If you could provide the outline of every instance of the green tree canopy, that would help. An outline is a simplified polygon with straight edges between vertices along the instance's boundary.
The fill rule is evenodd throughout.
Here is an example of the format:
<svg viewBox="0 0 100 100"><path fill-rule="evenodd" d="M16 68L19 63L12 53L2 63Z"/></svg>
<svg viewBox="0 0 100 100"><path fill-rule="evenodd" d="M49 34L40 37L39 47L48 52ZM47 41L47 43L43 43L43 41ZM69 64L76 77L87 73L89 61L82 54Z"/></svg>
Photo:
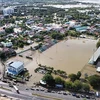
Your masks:
<svg viewBox="0 0 100 100"><path fill-rule="evenodd" d="M82 89L86 92L89 92L90 91L90 87L87 83L83 83L82 85Z"/></svg>
<svg viewBox="0 0 100 100"><path fill-rule="evenodd" d="M25 45L21 42L17 45L21 48L25 47L23 46Z"/></svg>
<svg viewBox="0 0 100 100"><path fill-rule="evenodd" d="M71 81L67 81L66 83L65 81L65 88L69 90L72 89L72 82Z"/></svg>
<svg viewBox="0 0 100 100"><path fill-rule="evenodd" d="M2 51L0 51L0 59L1 61L5 61L6 60L6 56L4 52Z"/></svg>
<svg viewBox="0 0 100 100"><path fill-rule="evenodd" d="M72 36L77 37L77 35L78 35L76 31L73 30L69 30L68 33L68 35Z"/></svg>
<svg viewBox="0 0 100 100"><path fill-rule="evenodd" d="M55 39L62 40L64 36L65 35L63 35L59 33L53 32L51 35L52 38Z"/></svg>
<svg viewBox="0 0 100 100"><path fill-rule="evenodd" d="M75 74L71 74L67 77L69 77L72 82L73 82L77 79L77 75Z"/></svg>
<svg viewBox="0 0 100 100"><path fill-rule="evenodd" d="M52 75L51 74L47 74L43 76L42 80L46 82L49 86L54 86L54 79Z"/></svg>
<svg viewBox="0 0 100 100"><path fill-rule="evenodd" d="M76 80L73 84L73 89L76 91L78 91L82 89L82 83L78 80Z"/></svg>
<svg viewBox="0 0 100 100"><path fill-rule="evenodd" d="M60 77L56 77L55 80L55 84L60 84L64 85L65 81L61 78Z"/></svg>
<svg viewBox="0 0 100 100"><path fill-rule="evenodd" d="M79 70L77 73L77 79L80 79L81 75L81 72Z"/></svg>
<svg viewBox="0 0 100 100"><path fill-rule="evenodd" d="M13 33L14 32L13 27L9 27L11 28L6 28L5 31L7 33Z"/></svg>
<svg viewBox="0 0 100 100"><path fill-rule="evenodd" d="M93 88L97 88L100 87L100 76L96 75L91 75L93 76L89 76L88 79L89 82L92 87L93 85Z"/></svg>

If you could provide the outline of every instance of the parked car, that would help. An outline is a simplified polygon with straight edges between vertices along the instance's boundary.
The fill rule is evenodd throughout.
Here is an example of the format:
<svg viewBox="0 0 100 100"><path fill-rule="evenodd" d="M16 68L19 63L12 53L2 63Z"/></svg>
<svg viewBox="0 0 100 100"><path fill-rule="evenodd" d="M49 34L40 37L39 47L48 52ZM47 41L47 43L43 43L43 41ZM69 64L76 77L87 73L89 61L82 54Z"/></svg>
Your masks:
<svg viewBox="0 0 100 100"><path fill-rule="evenodd" d="M72 96L76 96L76 93L72 93Z"/></svg>
<svg viewBox="0 0 100 100"><path fill-rule="evenodd" d="M47 90L47 92L51 92L51 90Z"/></svg>
<svg viewBox="0 0 100 100"><path fill-rule="evenodd" d="M65 93L64 91L63 95L67 95L66 91Z"/></svg>
<svg viewBox="0 0 100 100"><path fill-rule="evenodd" d="M90 99L90 96L86 95L86 98L89 99Z"/></svg>
<svg viewBox="0 0 100 100"><path fill-rule="evenodd" d="M33 88L31 88L31 90L36 90Z"/></svg>
<svg viewBox="0 0 100 100"><path fill-rule="evenodd" d="M85 98L85 95L81 95L82 98Z"/></svg>
<svg viewBox="0 0 100 100"><path fill-rule="evenodd" d="M76 98L80 98L80 97L77 93Z"/></svg>
<svg viewBox="0 0 100 100"><path fill-rule="evenodd" d="M39 89L36 89L36 91L39 91Z"/></svg>

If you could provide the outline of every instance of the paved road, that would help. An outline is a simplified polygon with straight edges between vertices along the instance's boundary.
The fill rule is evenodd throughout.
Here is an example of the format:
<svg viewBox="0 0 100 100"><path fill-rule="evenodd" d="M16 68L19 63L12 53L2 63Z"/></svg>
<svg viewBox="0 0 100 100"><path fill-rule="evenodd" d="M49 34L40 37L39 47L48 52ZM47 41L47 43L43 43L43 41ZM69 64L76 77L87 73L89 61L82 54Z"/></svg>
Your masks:
<svg viewBox="0 0 100 100"><path fill-rule="evenodd" d="M6 88L11 90L12 91L8 91L1 89L0 90L0 94L5 94L11 97L14 97L19 99L28 100L54 100L58 99L65 100L83 100L83 98L78 98L74 97L71 95L66 95L55 93L51 93L43 91L38 91L29 89L29 87L25 86L20 85L22 86L17 86L20 92L20 94L17 94L14 88L9 87L8 83L6 83L0 82L0 86L2 86ZM41 95L40 96L36 96L36 93L37 95ZM35 94L35 95L32 95L32 93ZM28 88L28 90L25 89Z"/></svg>
<svg viewBox="0 0 100 100"><path fill-rule="evenodd" d="M7 90L0 89L0 94L4 94L8 96L20 99L27 100L34 100L35 97L24 95L15 93L10 91L5 91Z"/></svg>

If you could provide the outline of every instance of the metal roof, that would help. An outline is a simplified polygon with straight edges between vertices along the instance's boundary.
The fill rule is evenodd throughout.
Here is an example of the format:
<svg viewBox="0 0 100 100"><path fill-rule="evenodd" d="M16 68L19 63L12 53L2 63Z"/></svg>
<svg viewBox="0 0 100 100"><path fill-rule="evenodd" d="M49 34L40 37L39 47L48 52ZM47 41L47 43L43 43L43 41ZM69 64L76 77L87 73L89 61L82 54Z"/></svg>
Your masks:
<svg viewBox="0 0 100 100"><path fill-rule="evenodd" d="M12 63L9 65L17 69L25 63L18 61L16 61Z"/></svg>
<svg viewBox="0 0 100 100"><path fill-rule="evenodd" d="M92 63L96 62L100 55L100 46L93 55L89 61L90 64L94 64Z"/></svg>

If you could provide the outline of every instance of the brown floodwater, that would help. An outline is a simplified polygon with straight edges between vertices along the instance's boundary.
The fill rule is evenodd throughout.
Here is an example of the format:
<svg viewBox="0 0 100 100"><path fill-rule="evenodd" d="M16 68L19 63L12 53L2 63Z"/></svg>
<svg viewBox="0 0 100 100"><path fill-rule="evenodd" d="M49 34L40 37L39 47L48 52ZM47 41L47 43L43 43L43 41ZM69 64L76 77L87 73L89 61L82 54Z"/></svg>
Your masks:
<svg viewBox="0 0 100 100"><path fill-rule="evenodd" d="M24 62L25 66L29 71L32 76L29 82L28 83L29 87L30 86L35 82L38 82L43 76L42 74L34 73L34 69L37 68L39 63L43 65L45 65L53 67L57 70L58 69L65 71L66 71L67 74L73 73L77 73L77 71L80 71L85 65L86 64L87 64L93 53L96 46L96 44L97 40L85 39L70 39L66 41L65 40L60 42L55 45L51 47L47 50L42 53L29 51L25 52L21 55L25 56L23 57L22 58L18 56L14 58L9 59L14 61L17 60ZM33 60L26 59L25 55L26 56L32 55L33 59ZM0 70L2 70L2 67L0 67Z"/></svg>
<svg viewBox="0 0 100 100"><path fill-rule="evenodd" d="M37 59L40 64L41 62L41 64L49 66L54 67L54 69L58 69L66 71L68 74L73 73L77 73L77 71L80 71L85 65L86 64L87 64L92 55L94 51L93 52L94 48L95 50L96 40L84 39L71 39L69 40L60 42L57 44L53 46L47 50L40 54L38 53L37 55L38 59Z"/></svg>

